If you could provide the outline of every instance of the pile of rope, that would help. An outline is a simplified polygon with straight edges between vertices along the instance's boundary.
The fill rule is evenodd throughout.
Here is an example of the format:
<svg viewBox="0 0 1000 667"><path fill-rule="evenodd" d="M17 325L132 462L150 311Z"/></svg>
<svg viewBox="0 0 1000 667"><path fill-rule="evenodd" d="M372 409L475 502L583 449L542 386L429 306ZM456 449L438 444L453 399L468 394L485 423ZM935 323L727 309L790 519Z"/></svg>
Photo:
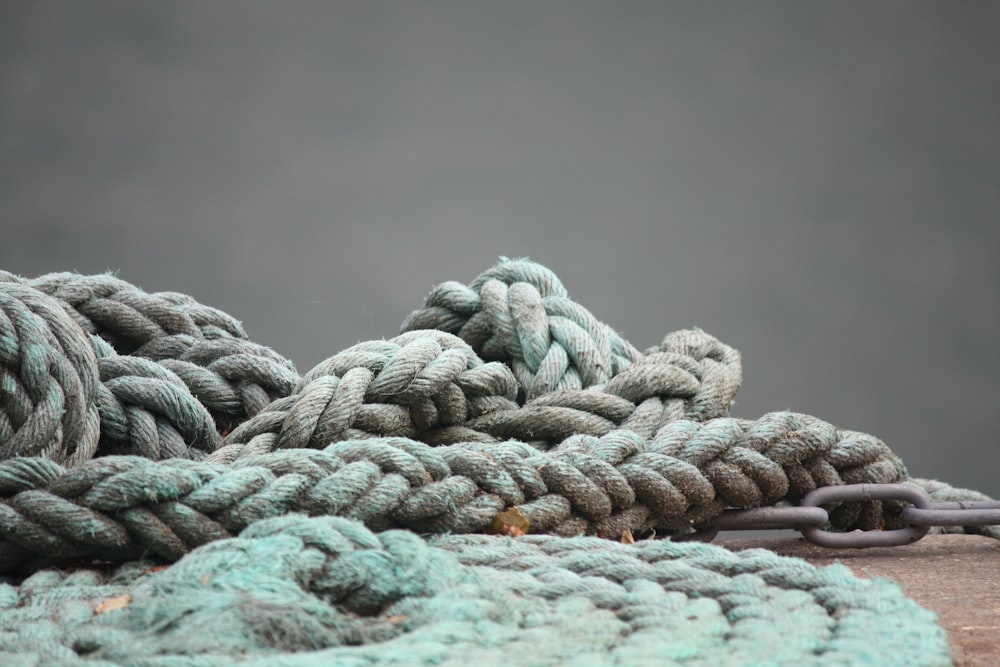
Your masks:
<svg viewBox="0 0 1000 667"><path fill-rule="evenodd" d="M0 663L22 665L364 665L403 664L661 665L794 664L951 665L946 638L933 615L912 602L892 582L859 580L842 567L821 569L762 550L733 553L716 546L674 541L728 508L749 508L795 500L818 486L909 481L944 499L973 493L909 477L901 460L875 436L839 429L812 416L780 411L752 421L727 417L742 379L739 352L699 329L676 331L642 353L572 299L553 272L529 260L503 260L468 284L439 284L393 339L358 343L300 376L290 360L250 340L235 318L178 293L148 293L111 275L50 274L31 280L0 271L0 599ZM876 529L899 523L898 502L845 503L831 511L831 530Z"/></svg>

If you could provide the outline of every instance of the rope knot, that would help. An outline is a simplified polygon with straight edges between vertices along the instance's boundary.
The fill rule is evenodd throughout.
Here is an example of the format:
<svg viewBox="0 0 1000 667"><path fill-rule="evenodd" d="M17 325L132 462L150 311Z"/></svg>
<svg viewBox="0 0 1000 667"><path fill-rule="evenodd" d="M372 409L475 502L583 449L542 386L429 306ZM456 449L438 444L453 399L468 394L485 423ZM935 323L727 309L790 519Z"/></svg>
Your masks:
<svg viewBox="0 0 1000 667"><path fill-rule="evenodd" d="M441 283L429 296L423 309L413 312L403 323L403 330L434 328L456 333L485 359L509 364L521 385L521 402L550 392L566 389L580 389L601 384L637 359L640 354L608 326L598 321L589 311L569 299L565 289L550 270L528 260L503 260L495 266L477 277L469 287L453 282Z"/></svg>

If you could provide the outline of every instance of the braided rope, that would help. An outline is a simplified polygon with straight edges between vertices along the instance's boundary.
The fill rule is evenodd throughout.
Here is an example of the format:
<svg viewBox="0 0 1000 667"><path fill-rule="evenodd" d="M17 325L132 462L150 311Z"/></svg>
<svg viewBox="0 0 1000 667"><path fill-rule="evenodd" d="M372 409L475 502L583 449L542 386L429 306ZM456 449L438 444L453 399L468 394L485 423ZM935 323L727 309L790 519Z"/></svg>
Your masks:
<svg viewBox="0 0 1000 667"><path fill-rule="evenodd" d="M562 389L579 389L604 383L640 357L639 352L585 309L569 299L566 290L551 271L529 260L504 260L481 275L467 287L456 282L447 282L440 285L428 297L425 308L411 313L403 323L402 330L438 329L455 334L468 342L484 359L500 361L510 365L527 399Z"/></svg>
<svg viewBox="0 0 1000 667"><path fill-rule="evenodd" d="M498 411L469 422L469 427L497 437L525 440L542 447L549 447L574 434L602 435L617 428L627 428L647 438L653 438L661 428L673 421L681 419L707 420L727 416L742 380L739 353L703 331L688 330L669 333L659 347L652 348L604 384L582 389L563 389L540 395L518 409Z"/></svg>
<svg viewBox="0 0 1000 667"><path fill-rule="evenodd" d="M513 409L517 385L509 369L501 363L483 363L469 346L455 336L439 331L405 333L391 340L360 343L326 360L304 376L296 393L273 403L262 412L240 425L226 438L225 446L211 457L212 461L231 462L240 456L281 449L304 447L317 448L338 440L381 435L415 437L419 434L437 442L454 441L471 432L462 426L470 420L495 411Z"/></svg>
<svg viewBox="0 0 1000 667"><path fill-rule="evenodd" d="M246 664L511 664L861 664L949 665L947 643L932 617L889 584L858 581L843 570L820 570L764 551L735 555L711 546L642 540L642 536L683 534L729 507L750 508L798 498L819 485L909 480L901 460L880 440L804 415L780 411L752 421L727 417L742 378L739 353L699 329L676 331L642 354L571 298L553 272L528 260L503 260L467 285L449 281L435 288L394 339L359 343L299 376L289 360L249 340L238 321L181 293L147 293L115 277L60 273L29 280L0 271L0 573L33 573L18 586L0 583L0 654L25 664L194 665ZM898 503L845 503L831 512L831 527L842 530L892 527L898 519ZM125 563L116 570L40 570L81 560ZM924 480L910 480L949 500L974 494ZM880 627L891 639L867 640Z"/></svg>
<svg viewBox="0 0 1000 667"><path fill-rule="evenodd" d="M193 395L211 414L220 433L227 433L237 426L260 412L277 399L289 396L293 393L300 379L292 363L269 348L243 339L222 337L203 339L187 335L165 336L151 341L137 350L137 354L158 361L161 366L172 372L186 385Z"/></svg>
<svg viewBox="0 0 1000 667"><path fill-rule="evenodd" d="M199 303L189 296L173 292L147 293L135 286L110 274L86 276L67 272L47 274L34 279L25 279L6 273L0 280L23 283L62 302L70 314L86 332L98 335L107 340L119 354L130 354L148 342L167 335L191 335L203 338L233 337L246 338L241 324L226 313Z"/></svg>
<svg viewBox="0 0 1000 667"><path fill-rule="evenodd" d="M0 571L44 557L126 559L148 552L172 560L208 540L234 535L256 520L285 514L338 515L360 520L376 531L398 526L425 533L462 533L488 530L497 514L517 506L533 531L567 535L586 533L618 538L625 532L683 531L718 514L727 507L754 507L801 495L820 485L901 480L906 472L897 456L867 435L839 430L813 417L777 412L758 421L721 419L706 423L677 421L655 440L644 441L632 431L614 431L603 437L574 436L546 454L522 443L465 443L436 447L404 438L370 438L340 442L321 451L296 449L239 458L232 466L179 460L155 462L139 457L102 457L68 470L39 459L16 459L0 464ZM859 506L844 506L834 512L834 525L873 528L885 520L881 515L859 517Z"/></svg>
<svg viewBox="0 0 1000 667"><path fill-rule="evenodd" d="M76 325L59 302L32 288L10 283L0 293L0 396L3 400L0 416L0 457L7 458L19 455L43 455L58 461L77 462L90 458L96 449L99 435L96 396L98 385L97 362L88 338Z"/></svg>
<svg viewBox="0 0 1000 667"><path fill-rule="evenodd" d="M97 397L101 421L100 454L105 455L117 453L141 455L154 460L174 458L204 458L198 451L213 452L220 440L212 416L201 402L195 398L181 378L160 364L144 358L118 355L99 359L101 386Z"/></svg>

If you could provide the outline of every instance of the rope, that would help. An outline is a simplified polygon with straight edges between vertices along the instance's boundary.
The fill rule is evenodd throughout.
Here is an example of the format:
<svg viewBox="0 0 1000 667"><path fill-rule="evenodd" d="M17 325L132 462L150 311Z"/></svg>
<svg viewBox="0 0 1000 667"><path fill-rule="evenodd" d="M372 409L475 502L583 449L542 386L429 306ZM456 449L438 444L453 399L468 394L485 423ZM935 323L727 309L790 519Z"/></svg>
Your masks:
<svg viewBox="0 0 1000 667"><path fill-rule="evenodd" d="M907 481L923 488L934 502L954 502L966 500L977 501L984 501L993 500L988 496L978 491L954 487L937 480L918 478L911 478ZM937 526L931 528L931 533L940 534L956 533L977 534L1000 540L1000 526L972 526L968 527L954 526Z"/></svg>
<svg viewBox="0 0 1000 667"><path fill-rule="evenodd" d="M564 389L537 396L519 409L499 411L471 421L469 427L502 438L513 438L530 441L539 446L550 446L574 434L602 435L616 428L626 428L651 439L667 424L680 419L706 420L727 415L742 379L739 353L699 329L669 333L660 346L637 356L631 364L605 383L581 389Z"/></svg>
<svg viewBox="0 0 1000 667"><path fill-rule="evenodd" d="M360 343L321 363L303 377L298 391L272 404L263 412L239 426L228 437L224 448L210 458L216 461L230 462L244 454L300 447L316 448L341 439L385 435L413 437L423 433L435 441L453 441L473 434L463 426L467 421L494 411L514 409L517 384L510 370L501 363L483 363L468 345L455 336L437 331L405 333L391 340Z"/></svg>
<svg viewBox="0 0 1000 667"><path fill-rule="evenodd" d="M149 294L113 276L58 273L29 280L0 271L0 574L0 654L18 664L193 665L250 664L564 664L951 664L944 635L931 616L887 582L862 582L841 569L819 569L763 551L734 555L719 548L643 538L685 534L729 507L748 508L794 500L820 485L909 480L903 462L879 439L800 414L779 411L751 421L727 417L742 378L739 352L697 328L669 333L659 346L640 352L571 298L552 271L527 260L503 260L468 284L442 283L406 321L399 337L355 344L299 377L290 360L251 341L233 317L175 292ZM898 503L846 503L831 512L832 529L891 527L900 520ZM941 499L969 498L975 493L913 479Z"/></svg>
<svg viewBox="0 0 1000 667"><path fill-rule="evenodd" d="M758 421L720 419L704 424L678 420L653 441L644 441L631 431L615 431L603 437L574 436L546 454L523 443L467 443L435 447L404 438L372 438L339 442L321 451L299 449L242 457L232 466L176 460L157 462L137 457L102 457L68 470L46 461L20 458L0 464L0 571L47 557L129 559L148 552L173 560L204 542L234 535L254 521L283 514L338 515L358 519L376 531L398 526L424 533L480 532L489 529L498 514L517 506L533 531L570 535L585 533L620 538L624 533L679 532L720 513L726 507L754 507L798 496L817 486L864 481L896 481L903 478L903 464L885 447L811 417L777 412ZM882 514L861 516L862 505L843 506L834 511L833 525L873 528L885 523Z"/></svg>
<svg viewBox="0 0 1000 667"><path fill-rule="evenodd" d="M98 388L97 361L88 340L56 301L29 287L12 284L0 291L0 362L2 366L2 392L3 410L0 414L0 456L7 458L19 455L42 455L58 461L76 462L89 459L95 452L99 435L96 396Z"/></svg>
<svg viewBox="0 0 1000 667"><path fill-rule="evenodd" d="M527 260L505 260L480 275L467 287L451 280L433 289L424 309L412 312L402 325L404 331L436 329L455 334L468 342L484 359L499 361L510 365L527 399L562 389L578 389L603 383L636 360L640 353L606 325L599 322L587 310L570 300L564 287L550 270Z"/></svg>
<svg viewBox="0 0 1000 667"><path fill-rule="evenodd" d="M856 579L841 565L818 570L804 562L760 550L735 554L711 545L647 541L628 546L594 538L537 536L514 540L475 536L444 537L427 542L407 531L369 532L355 522L331 517L309 518L288 515L255 523L238 537L202 547L166 570L135 561L111 573L86 569L68 573L49 570L26 579L18 588L0 585L0 607L5 629L0 645L27 664L205 666L231 664L296 666L433 664L450 665L750 665L948 665L946 638L931 614L903 596L895 583ZM130 601L122 608L95 614L109 600Z"/></svg>
<svg viewBox="0 0 1000 667"><path fill-rule="evenodd" d="M225 433L260 412L274 401L290 395L300 380L292 362L264 346L243 339L223 337L204 339L186 335L178 335L153 340L142 348L143 356L158 361L161 366L172 372L186 385L193 395L211 414L219 431Z"/></svg>
<svg viewBox="0 0 1000 667"><path fill-rule="evenodd" d="M149 294L111 275L82 276L66 273L49 274L29 281L6 273L0 276L4 309L8 314L10 348L5 351L4 369L16 387L0 397L6 420L0 423L0 456L41 454L59 461L81 462L95 455L134 454L154 459L183 458L202 459L221 444L222 435L293 390L300 379L291 362L269 349L247 340L239 322L223 312L200 304L187 295L165 292ZM50 329L59 341L43 350L30 347L45 342L44 329ZM54 364L55 383L42 384L43 366ZM57 432L60 418L69 424L69 444L62 443L66 436ZM67 362L75 365L75 373L67 373ZM88 421L79 416L80 410L88 412ZM60 402L72 401L64 412ZM83 424L80 445L75 444Z"/></svg>
<svg viewBox="0 0 1000 667"><path fill-rule="evenodd" d="M0 281L22 283L58 300L83 330L107 340L119 354L140 354L144 344L165 336L184 335L210 339L224 337L246 338L245 333L240 323L226 313L200 304L189 296L172 292L146 293L137 287L110 274L86 276L67 272L47 274L34 279L25 279L5 272L0 277Z"/></svg>

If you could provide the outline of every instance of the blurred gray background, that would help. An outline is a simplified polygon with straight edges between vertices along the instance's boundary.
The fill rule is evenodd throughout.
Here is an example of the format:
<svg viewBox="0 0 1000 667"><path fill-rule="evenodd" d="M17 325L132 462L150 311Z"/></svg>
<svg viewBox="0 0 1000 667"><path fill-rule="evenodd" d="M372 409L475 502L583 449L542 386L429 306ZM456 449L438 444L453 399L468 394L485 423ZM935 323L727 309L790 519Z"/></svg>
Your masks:
<svg viewBox="0 0 1000 667"><path fill-rule="evenodd" d="M733 414L750 418L780 408L812 413L841 426L876 433L904 457L912 473L1000 495L1000 342L1000 186L1000 3L990 2L389 2L59 2L6 0L0 8L0 268L29 276L57 270L112 271L146 289L184 291L241 319L252 337L293 359L302 372L355 341L394 336L402 319L442 280L470 281L502 255L530 257L553 268L576 299L642 349L670 330L698 325L744 353L745 381Z"/></svg>

